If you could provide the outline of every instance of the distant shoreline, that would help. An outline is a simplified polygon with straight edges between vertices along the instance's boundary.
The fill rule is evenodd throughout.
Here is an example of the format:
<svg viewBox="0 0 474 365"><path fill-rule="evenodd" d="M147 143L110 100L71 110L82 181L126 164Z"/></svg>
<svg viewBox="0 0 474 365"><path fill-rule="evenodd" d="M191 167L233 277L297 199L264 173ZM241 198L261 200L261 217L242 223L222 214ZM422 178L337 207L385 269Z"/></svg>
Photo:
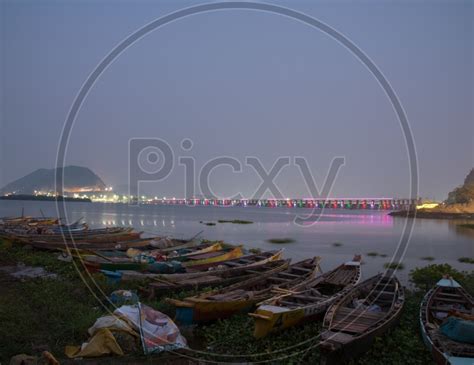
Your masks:
<svg viewBox="0 0 474 365"><path fill-rule="evenodd" d="M416 218L431 219L470 219L474 220L474 213L461 213L445 212L435 211L417 210L416 213ZM411 211L404 210L406 211L397 211L388 213L390 216L399 217L404 217L415 218L415 211L411 210Z"/></svg>
<svg viewBox="0 0 474 365"><path fill-rule="evenodd" d="M25 195L11 195L7 196L0 196L0 200L4 200L27 201L56 201L77 202L90 202L92 201L88 198L78 198L58 196L45 196Z"/></svg>

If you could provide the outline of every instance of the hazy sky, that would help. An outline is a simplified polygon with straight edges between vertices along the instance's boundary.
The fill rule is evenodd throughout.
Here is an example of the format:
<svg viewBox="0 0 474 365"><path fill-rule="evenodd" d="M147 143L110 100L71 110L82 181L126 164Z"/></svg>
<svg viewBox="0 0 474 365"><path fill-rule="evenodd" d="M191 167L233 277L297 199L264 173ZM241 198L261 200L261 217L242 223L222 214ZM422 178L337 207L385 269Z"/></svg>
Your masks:
<svg viewBox="0 0 474 365"><path fill-rule="evenodd" d="M346 197L381 196L408 197L409 182L408 157L400 125L389 101L373 76L349 51L323 33L288 18L254 11L220 11L185 18L154 31L128 49L105 72L91 91L80 112L73 130L67 156L67 163L89 167L111 185L125 184L128 179L128 140L135 137L159 137L168 141L175 151L176 158L183 155L194 156L198 167L211 158L223 155L235 157L244 163L245 156L257 156L268 170L279 156L303 156L308 160L317 183L321 185L333 157L345 155L346 161L335 182L333 196ZM441 199L462 180L474 163L474 10L472 1L357 2L271 1L315 17L340 31L366 52L386 76L405 107L415 139L419 162L420 196ZM111 49L129 34L147 23L172 11L198 3L190 1L1 1L1 63L0 186L39 168L54 167L60 132L75 95L90 72ZM232 174L230 167L219 167L211 174L211 187L221 196L253 194L261 181L252 168L244 166L242 174ZM276 180L284 195L298 197L310 195L298 170L292 165L283 170ZM147 188L160 196L182 196L184 192L184 169L175 162L175 168L166 180ZM179 144L186 137L195 142L192 150L184 153Z"/></svg>

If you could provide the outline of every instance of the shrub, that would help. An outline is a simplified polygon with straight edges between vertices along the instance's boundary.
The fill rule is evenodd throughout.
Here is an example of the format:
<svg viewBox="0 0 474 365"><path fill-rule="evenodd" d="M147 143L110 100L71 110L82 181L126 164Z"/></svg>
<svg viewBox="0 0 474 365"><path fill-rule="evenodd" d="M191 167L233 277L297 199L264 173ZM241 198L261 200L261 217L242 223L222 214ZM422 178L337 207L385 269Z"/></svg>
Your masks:
<svg viewBox="0 0 474 365"><path fill-rule="evenodd" d="M418 290L426 291L432 288L444 275L448 275L458 282L470 293L474 293L474 271L469 272L456 270L448 264L432 264L425 267L411 270L410 275L410 281Z"/></svg>

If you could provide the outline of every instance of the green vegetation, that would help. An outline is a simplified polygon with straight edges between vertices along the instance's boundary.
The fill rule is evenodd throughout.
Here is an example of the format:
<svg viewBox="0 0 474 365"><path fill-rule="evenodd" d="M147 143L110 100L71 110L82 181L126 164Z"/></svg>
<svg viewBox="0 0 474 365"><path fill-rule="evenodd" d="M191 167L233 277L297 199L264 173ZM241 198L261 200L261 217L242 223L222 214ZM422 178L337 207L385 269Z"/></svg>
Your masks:
<svg viewBox="0 0 474 365"><path fill-rule="evenodd" d="M419 258L422 260L429 261L434 261L435 259L434 257L430 256L425 256L427 257L423 257Z"/></svg>
<svg viewBox="0 0 474 365"><path fill-rule="evenodd" d="M251 221L235 219L236 220L218 220L218 223L224 223L241 224L253 224L253 222Z"/></svg>
<svg viewBox="0 0 474 365"><path fill-rule="evenodd" d="M335 242L331 244L333 245L331 246L337 247L341 247L343 244L340 242Z"/></svg>
<svg viewBox="0 0 474 365"><path fill-rule="evenodd" d="M291 243L295 242L295 240L290 238L271 238L273 239L268 239L267 242L275 244L280 244Z"/></svg>
<svg viewBox="0 0 474 365"><path fill-rule="evenodd" d="M461 263L465 263L474 264L474 258L466 257L462 257L457 260Z"/></svg>
<svg viewBox="0 0 474 365"><path fill-rule="evenodd" d="M34 266L42 266L47 270L60 275L61 279L31 279L23 281L14 280L7 275L0 272L0 328L0 337L2 341L0 348L0 362L7 362L11 356L21 353L33 353L35 348L43 350L48 349L54 353L63 355L64 345L78 343L87 338L87 330L101 313L96 300L79 279L72 265L58 260L52 254L34 251L16 247L8 248L7 244L0 244L0 265L14 265L19 262Z"/></svg>
<svg viewBox="0 0 474 365"><path fill-rule="evenodd" d="M474 224L461 224L458 226L465 228L474 229Z"/></svg>
<svg viewBox="0 0 474 365"><path fill-rule="evenodd" d="M366 255L370 257L377 257L379 254L376 252L368 252Z"/></svg>
<svg viewBox="0 0 474 365"><path fill-rule="evenodd" d="M388 269L399 270L403 270L405 266L404 265L403 263L399 263L393 262L391 263L386 263L384 264L384 268Z"/></svg>
<svg viewBox="0 0 474 365"><path fill-rule="evenodd" d="M460 283L466 290L472 294L474 293L474 271L466 272L468 271L459 271L455 269L448 264L432 264L425 267L411 270L410 275L410 280L414 285L416 289L424 292L430 289L445 275L449 276Z"/></svg>

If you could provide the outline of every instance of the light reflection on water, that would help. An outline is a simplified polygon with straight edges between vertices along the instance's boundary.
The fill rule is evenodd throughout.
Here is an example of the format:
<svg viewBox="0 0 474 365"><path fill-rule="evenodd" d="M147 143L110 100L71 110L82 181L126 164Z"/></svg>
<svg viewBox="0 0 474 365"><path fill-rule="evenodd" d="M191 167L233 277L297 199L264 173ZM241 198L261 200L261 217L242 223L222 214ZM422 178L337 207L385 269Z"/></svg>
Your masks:
<svg viewBox="0 0 474 365"><path fill-rule="evenodd" d="M188 238L203 230L201 237L213 240L223 240L230 243L243 244L247 247L257 247L265 250L285 247L285 256L297 260L316 255L323 257L322 266L325 271L352 258L353 254L360 253L364 256L363 272L365 277L372 275L383 270L383 264L388 262L398 243L404 226L404 219L388 216L387 212L366 210L327 210L317 223L303 227L295 225L293 221L296 214L305 215L310 213L309 209L293 208L217 207L149 206L131 207L123 205L80 203L68 203L67 220L72 222L82 217L92 227L119 225L132 226L148 235L166 235L182 238ZM474 270L474 265L458 263L457 259L464 256L474 257L474 230L459 227L460 222L441 220L424 220L418 219L415 223L413 234L404 260L405 268L397 274L406 283L409 270L414 267L427 265L431 263L420 259L429 255L436 259L432 263L447 263L460 269L467 270ZM40 209L47 215L56 215L55 203L50 202L0 201L0 216L19 215L23 206L27 215L40 215ZM253 221L255 223L245 225L225 223L214 226L207 226L199 222L216 222L220 219L232 220L236 219ZM295 240L293 244L277 245L268 243L267 239L287 237ZM388 255L387 257L368 257L368 251ZM340 247L334 247L335 242L343 243Z"/></svg>

